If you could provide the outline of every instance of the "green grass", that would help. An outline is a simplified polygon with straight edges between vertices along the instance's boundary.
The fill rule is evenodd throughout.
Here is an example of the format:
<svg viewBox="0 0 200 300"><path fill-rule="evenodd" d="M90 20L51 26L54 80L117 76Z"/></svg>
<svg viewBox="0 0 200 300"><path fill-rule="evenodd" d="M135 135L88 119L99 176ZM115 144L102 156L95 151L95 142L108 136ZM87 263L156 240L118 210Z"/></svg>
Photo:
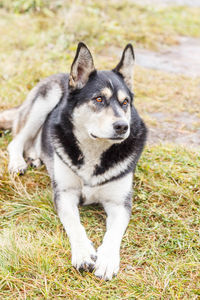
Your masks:
<svg viewBox="0 0 200 300"><path fill-rule="evenodd" d="M197 152L173 145L160 145L146 147L136 171L134 186L133 208L131 220L122 243L120 273L110 282L103 282L86 272L82 274L72 268L69 241L55 212L51 198L50 181L44 167L37 170L29 169L26 176L14 177L10 176L7 170L8 156L6 148L11 138L10 134L3 134L0 141L0 299L164 299L200 299L200 235L199 231L200 219L200 201L199 176L200 157ZM84 1L84 6L78 1L71 3L67 1L25 1L21 0L11 1L2 0L0 4L0 110L22 103L28 92L40 79L53 73L69 71L77 43L80 39L87 43L94 54L97 68L113 68L117 63L119 58L117 52L113 51L111 58L106 53L110 47L121 48L130 41L136 46L159 50L159 46L164 42L170 45L176 43L178 34L196 37L200 36L199 8L174 8L160 9L135 5L130 2L102 1ZM149 113L156 112L167 112L173 115L186 111L199 117L199 90L200 78L191 78L135 67L135 82L136 106L148 125L152 125L155 121L150 118ZM81 220L96 247L101 243L105 228L105 213L98 206L80 207Z"/></svg>
<svg viewBox="0 0 200 300"><path fill-rule="evenodd" d="M90 295L90 299L124 299L138 297L142 299L172 299L194 299L199 295L200 241L199 227L200 223L200 195L198 187L200 177L198 171L200 156L179 147L169 146L156 146L146 149L138 166L135 179L135 194L133 202L133 212L129 226L123 240L121 251L121 267L118 277L109 282L101 282L92 275L87 273L81 274L71 267L69 242L54 210L51 200L50 183L44 168L38 171L30 169L25 177L17 177L14 181L6 172L3 176L1 190L3 199L1 207L0 264L1 271L0 276L1 289L0 296L7 298L11 292L14 299L26 296L30 299L40 297L51 299L64 296L71 299L78 297L84 299ZM100 244L105 230L105 213L100 209L92 206L81 208L81 219L89 236L96 246ZM3 158L5 165L7 160Z"/></svg>

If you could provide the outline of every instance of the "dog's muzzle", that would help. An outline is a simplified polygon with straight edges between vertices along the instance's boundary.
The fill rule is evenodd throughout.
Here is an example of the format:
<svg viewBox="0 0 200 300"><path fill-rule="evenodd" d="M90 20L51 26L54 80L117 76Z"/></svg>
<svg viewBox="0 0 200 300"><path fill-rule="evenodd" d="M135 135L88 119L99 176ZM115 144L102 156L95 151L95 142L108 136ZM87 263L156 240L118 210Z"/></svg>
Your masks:
<svg viewBox="0 0 200 300"><path fill-rule="evenodd" d="M113 124L113 128L115 132L118 136L122 136L123 135L127 132L128 128L128 124L124 121L118 121Z"/></svg>
<svg viewBox="0 0 200 300"><path fill-rule="evenodd" d="M94 139L99 138L99 139L103 139L112 140L118 142L122 141L127 138L127 134L129 127L128 123L124 121L116 121L116 122L112 124L113 128L113 132L111 136L107 136L100 137L95 135L91 133L90 132L90 136Z"/></svg>

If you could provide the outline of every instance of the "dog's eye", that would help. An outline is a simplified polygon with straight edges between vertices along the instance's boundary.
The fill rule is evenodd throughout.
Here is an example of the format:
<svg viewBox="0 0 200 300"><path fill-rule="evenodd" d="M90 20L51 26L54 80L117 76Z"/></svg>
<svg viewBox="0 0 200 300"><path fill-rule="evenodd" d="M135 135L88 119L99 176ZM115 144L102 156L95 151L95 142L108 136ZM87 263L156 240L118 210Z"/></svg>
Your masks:
<svg viewBox="0 0 200 300"><path fill-rule="evenodd" d="M126 106L128 103L129 102L128 99L125 99L122 104L124 106Z"/></svg>
<svg viewBox="0 0 200 300"><path fill-rule="evenodd" d="M103 100L101 96L98 97L94 99L96 100L96 101L100 103L101 102L103 102Z"/></svg>

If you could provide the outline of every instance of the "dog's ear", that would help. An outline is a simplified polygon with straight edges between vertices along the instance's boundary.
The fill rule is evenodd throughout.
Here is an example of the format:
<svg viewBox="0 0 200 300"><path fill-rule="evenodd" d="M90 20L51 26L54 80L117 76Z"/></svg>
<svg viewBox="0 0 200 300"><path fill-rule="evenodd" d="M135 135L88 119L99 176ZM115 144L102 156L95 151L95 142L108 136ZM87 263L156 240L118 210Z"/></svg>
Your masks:
<svg viewBox="0 0 200 300"><path fill-rule="evenodd" d="M85 44L81 42L78 45L75 57L71 67L71 70L69 78L69 87L73 89L81 89L87 82L89 78L89 76L95 69L92 56L89 50Z"/></svg>
<svg viewBox="0 0 200 300"><path fill-rule="evenodd" d="M126 84L131 91L133 90L133 75L134 61L135 59L133 47L131 44L128 44L125 48L122 55L121 59L119 63L113 70L115 73L119 73L123 78Z"/></svg>

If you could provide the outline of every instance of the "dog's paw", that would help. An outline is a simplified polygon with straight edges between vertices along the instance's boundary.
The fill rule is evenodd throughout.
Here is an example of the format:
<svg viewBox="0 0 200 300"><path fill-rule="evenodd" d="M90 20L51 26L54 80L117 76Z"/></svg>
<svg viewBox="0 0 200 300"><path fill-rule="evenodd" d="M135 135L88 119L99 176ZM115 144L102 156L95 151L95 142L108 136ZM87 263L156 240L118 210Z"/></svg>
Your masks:
<svg viewBox="0 0 200 300"><path fill-rule="evenodd" d="M13 159L9 162L8 169L11 174L16 174L23 175L25 172L27 168L27 164L23 158L17 159Z"/></svg>
<svg viewBox="0 0 200 300"><path fill-rule="evenodd" d="M41 160L39 159L41 158L34 159L28 158L28 162L29 162L31 167L35 168L39 168L42 164Z"/></svg>
<svg viewBox="0 0 200 300"><path fill-rule="evenodd" d="M96 258L97 258L96 253L96 251L90 242L89 240L89 242L83 245L76 247L72 250L72 264L77 270L81 271L85 270L84 271L92 272L94 270Z"/></svg>
<svg viewBox="0 0 200 300"><path fill-rule="evenodd" d="M107 280L111 280L113 276L116 276L119 270L120 258L120 254L112 250L112 248L104 247L103 245L99 247L97 251L97 258L95 266L95 276L101 279Z"/></svg>

